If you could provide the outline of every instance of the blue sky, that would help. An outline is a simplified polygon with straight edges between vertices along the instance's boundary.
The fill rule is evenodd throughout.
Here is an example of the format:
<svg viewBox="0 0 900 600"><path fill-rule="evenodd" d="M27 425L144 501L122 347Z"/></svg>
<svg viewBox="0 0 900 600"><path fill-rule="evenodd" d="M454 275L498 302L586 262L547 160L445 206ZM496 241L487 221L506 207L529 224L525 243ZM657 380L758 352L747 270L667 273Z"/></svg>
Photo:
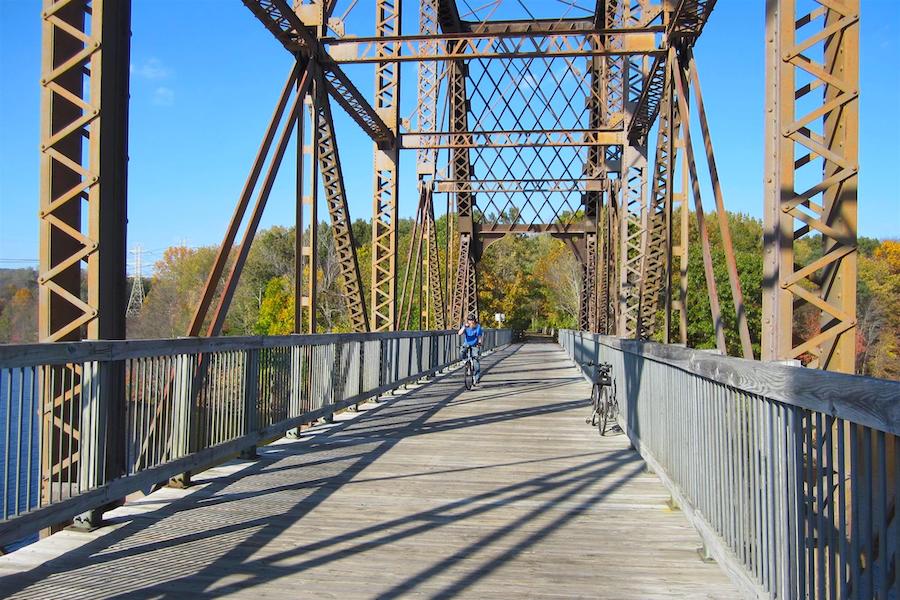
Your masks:
<svg viewBox="0 0 900 600"><path fill-rule="evenodd" d="M164 247L184 243L190 246L219 244L292 60L238 0L133 0L128 244L146 249L145 264L159 258ZM721 0L695 50L728 209L762 216L764 59L764 15L761 1ZM40 36L39 0L0 0L0 201L0 267L36 265L37 245ZM878 237L900 237L900 69L900 17L894 0L862 0L859 234ZM372 218L372 144L335 106L334 113L352 218ZM261 226L293 223L292 175L282 170ZM401 163L401 217L415 212L415 151L406 151ZM361 0L348 18L348 29L363 36L371 31L374 2ZM402 116L409 116L415 104L415 66L404 66ZM371 96L373 73L371 65L346 69L365 95ZM415 31L417 2L406 2L405 32ZM551 0L525 3L547 11ZM547 14L559 15L566 7L561 3ZM294 160L292 149L284 159L289 166ZM350 2L341 0L337 14Z"/></svg>

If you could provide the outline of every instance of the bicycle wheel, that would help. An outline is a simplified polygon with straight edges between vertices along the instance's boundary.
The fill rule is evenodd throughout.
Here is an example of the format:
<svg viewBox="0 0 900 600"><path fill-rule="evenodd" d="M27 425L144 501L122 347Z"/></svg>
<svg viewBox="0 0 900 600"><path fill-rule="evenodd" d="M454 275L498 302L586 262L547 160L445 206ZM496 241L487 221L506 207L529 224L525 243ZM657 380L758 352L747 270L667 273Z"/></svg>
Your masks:
<svg viewBox="0 0 900 600"><path fill-rule="evenodd" d="M598 386L600 389L598 397L598 409L597 407L598 420L597 424L599 435L603 436L605 433L608 417L608 389L604 386Z"/></svg>
<svg viewBox="0 0 900 600"><path fill-rule="evenodd" d="M592 387L591 398L591 412L589 418L586 419L585 422L590 424L592 427L596 426L598 413L599 391L599 386L595 385Z"/></svg>
<svg viewBox="0 0 900 600"><path fill-rule="evenodd" d="M467 390L471 390L473 388L474 382L472 365L470 360L467 360L465 367L465 386Z"/></svg>

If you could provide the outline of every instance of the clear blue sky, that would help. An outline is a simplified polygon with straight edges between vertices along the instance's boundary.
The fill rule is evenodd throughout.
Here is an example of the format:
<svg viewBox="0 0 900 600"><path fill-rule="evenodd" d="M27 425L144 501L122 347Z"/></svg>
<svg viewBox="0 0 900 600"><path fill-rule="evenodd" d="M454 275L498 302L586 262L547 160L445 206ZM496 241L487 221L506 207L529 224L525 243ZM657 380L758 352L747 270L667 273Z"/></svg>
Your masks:
<svg viewBox="0 0 900 600"><path fill-rule="evenodd" d="M238 0L196 0L187 13L182 0L133 0L128 245L140 244L149 252L144 263L158 259L163 248L184 242L193 247L219 243L292 60ZM764 60L764 18L761 0L720 1L696 49L727 208L760 217L762 213ZM39 0L0 0L0 266L36 265L37 245L40 36ZM875 237L900 237L900 69L900 17L894 0L862 0L859 233ZM371 142L335 107L335 115L352 217L371 219ZM292 178L287 171L278 181L261 226L293 223ZM414 150L402 158L401 216L411 216L415 209ZM370 33L374 1L360 0L347 25L352 33ZM403 117L414 110L415 66L404 66ZM347 69L365 95L371 96L373 73L371 65ZM405 32L415 32L417 2L406 2ZM551 0L530 1L525 4L557 16L566 8L548 10ZM341 0L337 14L350 2Z"/></svg>

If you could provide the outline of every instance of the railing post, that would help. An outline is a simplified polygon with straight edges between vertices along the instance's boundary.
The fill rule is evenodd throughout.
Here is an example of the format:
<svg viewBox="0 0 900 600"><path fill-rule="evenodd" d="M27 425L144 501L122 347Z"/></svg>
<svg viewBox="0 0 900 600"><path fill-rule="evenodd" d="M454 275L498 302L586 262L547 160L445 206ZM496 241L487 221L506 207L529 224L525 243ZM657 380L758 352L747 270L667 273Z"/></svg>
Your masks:
<svg viewBox="0 0 900 600"><path fill-rule="evenodd" d="M172 388L173 394L173 458L178 458L189 455L197 449L197 412L195 403L197 396L194 389L194 364L198 357L193 355L177 355L175 363L175 375ZM185 472L169 480L169 487L184 488L191 486L191 472Z"/></svg>
<svg viewBox="0 0 900 600"><path fill-rule="evenodd" d="M101 395L100 366L99 362L87 362L82 365L82 373L80 397L81 402L79 450L79 471L78 484L81 489L90 489L104 482L104 470L103 458L105 453L103 446L105 438L106 418ZM97 509L80 514L73 519L73 526L78 529L91 530L99 526L102 516L102 510Z"/></svg>
<svg viewBox="0 0 900 600"><path fill-rule="evenodd" d="M258 424L259 365L260 351L256 347L247 351L244 368L243 399L244 403L243 418L243 435L248 435L256 431ZM258 459L257 448L255 444L241 451L239 455L241 459Z"/></svg>
<svg viewBox="0 0 900 600"><path fill-rule="evenodd" d="M92 361L83 364L80 391L81 417L78 452L78 492L83 492L99 486L125 474L126 451L125 432L125 405L123 363L119 361ZM101 526L103 513L121 503L118 499L108 504L78 515L73 520L73 528L91 530Z"/></svg>
<svg viewBox="0 0 900 600"><path fill-rule="evenodd" d="M290 397L288 413L288 418L294 418L299 416L303 413L302 404L303 398L302 355L301 346L297 345L291 347L291 372ZM296 439L300 437L301 427L299 426L290 429L285 433L286 437Z"/></svg>

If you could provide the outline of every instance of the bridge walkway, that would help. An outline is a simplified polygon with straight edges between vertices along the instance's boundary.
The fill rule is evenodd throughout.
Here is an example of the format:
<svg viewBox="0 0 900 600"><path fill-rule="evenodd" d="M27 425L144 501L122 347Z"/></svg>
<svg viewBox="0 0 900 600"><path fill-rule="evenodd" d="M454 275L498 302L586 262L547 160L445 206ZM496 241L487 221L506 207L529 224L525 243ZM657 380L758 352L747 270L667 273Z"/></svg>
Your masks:
<svg viewBox="0 0 900 600"><path fill-rule="evenodd" d="M457 372L337 417L335 424L313 427L299 440L282 440L260 450L259 460L227 463L196 476L197 485L188 490L164 488L109 513L114 525L91 532L62 532L0 559L0 596L19 598L332 598L459 597L488 598L734 598L738 594L716 564L703 563L698 556L699 538L681 513L667 506L668 494L621 434L601 438L585 422L589 386L555 343L509 345L483 360L485 375L481 387L467 393Z"/></svg>

